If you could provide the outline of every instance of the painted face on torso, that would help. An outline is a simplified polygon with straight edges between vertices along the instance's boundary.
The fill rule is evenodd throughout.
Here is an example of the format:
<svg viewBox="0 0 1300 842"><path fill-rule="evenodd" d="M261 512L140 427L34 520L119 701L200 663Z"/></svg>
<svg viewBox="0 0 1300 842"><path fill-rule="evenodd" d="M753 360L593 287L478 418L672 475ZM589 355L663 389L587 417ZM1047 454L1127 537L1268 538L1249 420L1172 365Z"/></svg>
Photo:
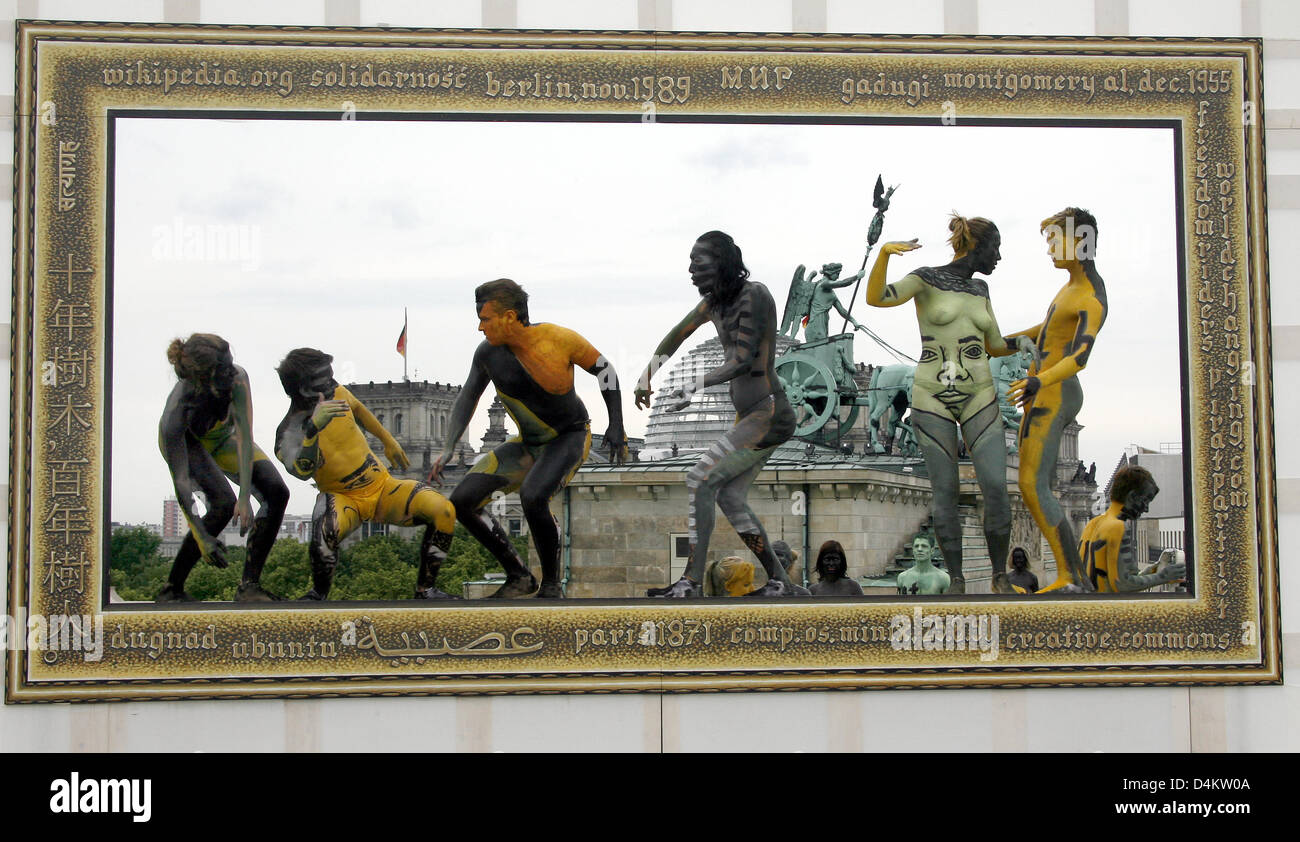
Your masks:
<svg viewBox="0 0 1300 842"><path fill-rule="evenodd" d="M927 538L918 536L913 543L913 557L916 562L930 562L932 559L933 549L931 544Z"/></svg>

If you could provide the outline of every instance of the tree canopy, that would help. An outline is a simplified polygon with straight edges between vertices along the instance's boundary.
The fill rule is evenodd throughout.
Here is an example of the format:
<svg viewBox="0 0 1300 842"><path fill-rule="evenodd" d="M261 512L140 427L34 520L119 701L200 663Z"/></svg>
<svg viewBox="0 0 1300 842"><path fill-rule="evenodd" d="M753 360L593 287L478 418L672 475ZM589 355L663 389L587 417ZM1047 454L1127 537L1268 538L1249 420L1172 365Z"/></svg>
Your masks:
<svg viewBox="0 0 1300 842"><path fill-rule="evenodd" d="M409 600L414 592L419 560L419 533L411 539L395 535L375 535L347 545L341 551L329 600ZM165 584L173 559L159 556L160 539L145 527L119 527L113 531L110 547L111 581L121 599L133 601L152 601ZM266 591L286 599L296 599L312 587L307 544L283 537L273 544L260 579ZM496 560L458 522L449 554L439 573L438 587L450 594L462 595L464 582L481 579L488 573L502 571ZM223 570L200 562L189 575L184 589L196 600L232 601L239 585L246 556L244 547L230 547L226 552L230 565ZM527 558L527 538L519 537L512 539L521 556Z"/></svg>

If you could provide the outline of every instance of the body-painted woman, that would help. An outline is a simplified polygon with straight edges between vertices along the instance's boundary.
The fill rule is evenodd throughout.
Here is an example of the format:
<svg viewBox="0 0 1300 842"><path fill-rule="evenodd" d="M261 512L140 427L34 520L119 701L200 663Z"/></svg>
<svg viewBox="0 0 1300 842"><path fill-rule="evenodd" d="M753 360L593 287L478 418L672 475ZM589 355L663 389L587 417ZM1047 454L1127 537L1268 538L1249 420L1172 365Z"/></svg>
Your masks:
<svg viewBox="0 0 1300 842"><path fill-rule="evenodd" d="M216 334L194 334L187 340L174 339L166 353L179 379L168 398L159 426L159 447L173 477L177 501L190 527L176 556L167 584L157 598L158 602L189 601L183 585L200 556L217 567L228 566L218 537L233 515L238 517L241 535L249 531L243 576L235 598L239 601L267 601L274 598L259 586L263 565L279 530L290 493L269 459L255 444L251 435L252 415L249 380L245 370L234 364L228 343ZM199 519L193 505L196 491L206 499L207 512ZM249 495L255 496L260 505L254 517ZM238 498L231 492L227 478L238 484Z"/></svg>
<svg viewBox="0 0 1300 842"><path fill-rule="evenodd" d="M889 257L919 248L917 241L885 243L870 274L866 298L869 306L894 307L915 299L922 349L913 384L911 418L931 482L933 523L952 581L947 593L965 593L961 529L958 512L958 425L974 466L984 503L984 531L992 565L995 589L1002 591L1010 535L1011 515L1006 483L1006 447L996 389L988 363L988 356L1006 356L1018 350L1001 336L991 306L987 283L973 277L974 273L991 274L1000 258L1001 236L993 222L979 217L967 219L954 214L949 223L954 260L945 266L918 268L891 285L885 282Z"/></svg>

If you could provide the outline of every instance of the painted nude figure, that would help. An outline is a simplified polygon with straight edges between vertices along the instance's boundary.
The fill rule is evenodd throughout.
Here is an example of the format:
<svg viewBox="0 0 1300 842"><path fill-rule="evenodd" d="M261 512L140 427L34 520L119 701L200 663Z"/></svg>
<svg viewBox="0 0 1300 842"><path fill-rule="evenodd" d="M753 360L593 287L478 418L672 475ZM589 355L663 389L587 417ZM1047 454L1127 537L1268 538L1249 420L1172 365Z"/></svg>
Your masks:
<svg viewBox="0 0 1300 842"><path fill-rule="evenodd" d="M1025 549L1021 547L1014 547L1011 552L1011 571L1008 575L1009 584L1019 593L1027 593L1031 594L1037 592L1039 588L1039 582L1037 576L1029 568L1029 562L1028 555Z"/></svg>
<svg viewBox="0 0 1300 842"><path fill-rule="evenodd" d="M383 443L385 456L393 467L404 470L410 462L401 446L362 402L333 379L332 356L310 347L292 350L276 368L291 405L277 431L277 456L292 476L314 481L319 491L313 511L309 551L313 587L302 599L325 600L330 589L342 540L365 521L406 526L424 524L414 598L418 599L454 599L436 586L437 575L451 545L455 516L452 506L441 494L417 480L393 478L370 448L363 430L377 437Z"/></svg>
<svg viewBox="0 0 1300 842"><path fill-rule="evenodd" d="M934 545L931 535L923 532L914 537L912 549L915 565L897 575L896 581L899 594L914 595L929 595L952 593L950 574L932 564Z"/></svg>
<svg viewBox="0 0 1300 842"><path fill-rule="evenodd" d="M1136 466L1126 466L1118 471L1111 485L1110 502L1106 512L1092 519L1084 528L1079 547L1079 551L1087 568L1089 581L1097 592L1135 592L1182 579L1187 571L1185 563L1172 563L1153 573L1140 574L1129 527L1146 512L1159 490L1152 476L1146 469Z"/></svg>
<svg viewBox="0 0 1300 842"><path fill-rule="evenodd" d="M476 349L468 376L453 408L444 451L431 468L429 480L440 483L442 470L451 462L455 445L464 433L489 381L520 432L478 461L450 495L460 523L500 562L507 575L505 583L488 598L517 598L536 593L537 598L562 598L560 530L549 509L550 499L566 485L589 454L592 428L587 410L574 389L574 365L598 378L609 421L605 436L613 464L622 464L627 455L618 378L608 360L580 334L555 324L530 322L527 293L511 279L498 279L475 288L475 308L484 340ZM540 586L487 506L495 494L517 492L543 569Z"/></svg>
<svg viewBox="0 0 1300 842"><path fill-rule="evenodd" d="M1007 336L1007 342L1030 340L1034 343L1036 361L1031 365L1028 377L1012 382L1007 397L1021 407L1019 487L1025 503L1042 534L1047 538L1058 564L1058 577L1044 591L1057 590L1071 583L1086 591L1093 590L1067 517L1052 492L1051 484L1063 431L1075 419L1083 404L1083 394L1077 375L1086 366L1098 334L1105 321L1108 307L1105 285L1095 266L1096 220L1088 211L1070 207L1042 221L1041 228L1047 239L1053 266L1068 272L1068 280L1054 298L1042 323Z"/></svg>
<svg viewBox="0 0 1300 842"><path fill-rule="evenodd" d="M725 363L665 397L670 412L687 408L695 392L726 382L738 416L734 425L687 474L689 561L683 577L667 587L649 589L648 596L678 598L699 596L717 505L768 574L768 582L750 595L763 596L807 595L806 589L793 584L775 554L762 526L747 501L748 489L776 447L790 438L796 426L794 413L774 369L777 320L775 304L766 286L749 280L749 272L733 239L720 230L703 234L691 249L689 273L701 300L662 340L638 382L636 406L649 409L652 376L696 329L712 321L724 349Z"/></svg>
<svg viewBox="0 0 1300 842"><path fill-rule="evenodd" d="M820 547L815 567L820 580L811 586L810 591L813 596L859 596L863 594L861 587L857 582L847 576L847 558L842 546L838 541L828 540Z"/></svg>
<svg viewBox="0 0 1300 842"><path fill-rule="evenodd" d="M1001 234L991 221L977 217L968 219L954 214L949 223L954 260L945 266L918 268L893 284L885 284L889 257L919 248L917 240L884 244L869 277L866 299L871 306L894 307L915 299L922 348L914 379L910 419L931 479L933 525L952 579L947 593L965 593L960 523L958 516L958 426L974 466L984 503L984 531L996 584L1005 580L1004 574L1010 537L1011 513L1006 484L1006 446L996 387L988 363L988 356L1006 356L1019 350L1001 336L991 305L987 283L972 276L976 273L991 274L1000 259Z"/></svg>
<svg viewBox="0 0 1300 842"><path fill-rule="evenodd" d="M703 587L705 597L728 597L745 596L754 590L755 566L753 562L736 556L729 556L722 559L710 561L706 569Z"/></svg>
<svg viewBox="0 0 1300 842"><path fill-rule="evenodd" d="M190 527L176 556L167 584L157 597L157 602L190 601L184 590L185 581L200 557L220 568L228 566L219 536L233 515L238 518L241 535L248 533L247 554L241 582L236 593L236 601L269 601L275 598L260 587L260 574L279 530L290 494L274 465L253 441L250 388L247 373L234 363L228 342L214 334L194 334L187 340L174 339L166 352L179 380L168 397L159 427L159 445L173 478L177 501ZM199 519L194 507L195 492L203 493L208 511ZM252 513L250 494L260 502L256 516ZM238 498L231 491L227 478L238 485Z"/></svg>

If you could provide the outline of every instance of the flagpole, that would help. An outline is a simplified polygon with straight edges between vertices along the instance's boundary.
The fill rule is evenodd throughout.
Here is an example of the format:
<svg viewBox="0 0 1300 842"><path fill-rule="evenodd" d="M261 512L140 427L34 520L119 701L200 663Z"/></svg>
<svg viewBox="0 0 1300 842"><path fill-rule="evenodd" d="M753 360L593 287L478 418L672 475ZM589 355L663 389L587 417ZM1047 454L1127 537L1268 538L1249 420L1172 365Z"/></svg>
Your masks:
<svg viewBox="0 0 1300 842"><path fill-rule="evenodd" d="M409 382L409 378L407 375L407 368L408 352L403 352L403 378L404 382ZM404 306L404 324L403 335L409 343L408 324L408 319L407 308Z"/></svg>

